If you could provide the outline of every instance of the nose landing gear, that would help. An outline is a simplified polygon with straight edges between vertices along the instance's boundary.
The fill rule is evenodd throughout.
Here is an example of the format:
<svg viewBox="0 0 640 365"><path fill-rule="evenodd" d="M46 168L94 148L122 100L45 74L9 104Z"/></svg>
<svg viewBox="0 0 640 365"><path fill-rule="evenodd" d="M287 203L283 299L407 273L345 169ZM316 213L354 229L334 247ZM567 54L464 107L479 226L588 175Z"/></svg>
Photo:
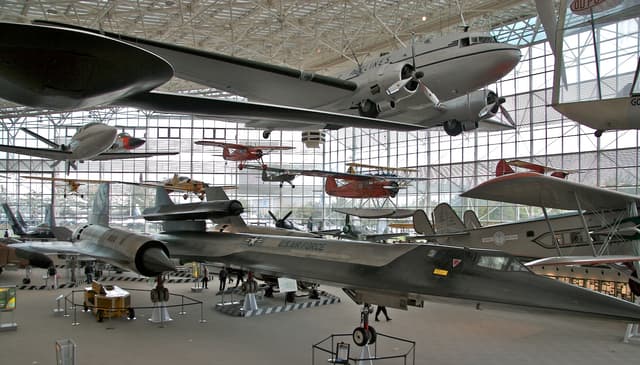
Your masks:
<svg viewBox="0 0 640 365"><path fill-rule="evenodd" d="M376 331L373 327L369 325L369 314L373 313L373 309L370 304L366 303L361 311L361 315L360 326L354 329L352 336L354 343L359 346L365 346L369 344L374 344L376 340L377 335Z"/></svg>

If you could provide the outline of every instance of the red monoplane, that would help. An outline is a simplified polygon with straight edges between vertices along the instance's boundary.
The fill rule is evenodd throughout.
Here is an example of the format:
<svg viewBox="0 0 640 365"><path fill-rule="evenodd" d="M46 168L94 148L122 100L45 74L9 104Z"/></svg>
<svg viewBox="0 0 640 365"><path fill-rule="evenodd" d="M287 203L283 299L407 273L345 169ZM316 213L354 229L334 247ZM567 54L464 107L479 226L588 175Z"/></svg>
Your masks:
<svg viewBox="0 0 640 365"><path fill-rule="evenodd" d="M196 141L195 144L207 146L223 147L223 159L227 161L239 161L238 169L242 170L245 166L244 162L254 160L258 160L260 163L263 169L267 167L263 160L263 156L273 151L289 150L294 149L294 147L286 146L253 146L205 140Z"/></svg>

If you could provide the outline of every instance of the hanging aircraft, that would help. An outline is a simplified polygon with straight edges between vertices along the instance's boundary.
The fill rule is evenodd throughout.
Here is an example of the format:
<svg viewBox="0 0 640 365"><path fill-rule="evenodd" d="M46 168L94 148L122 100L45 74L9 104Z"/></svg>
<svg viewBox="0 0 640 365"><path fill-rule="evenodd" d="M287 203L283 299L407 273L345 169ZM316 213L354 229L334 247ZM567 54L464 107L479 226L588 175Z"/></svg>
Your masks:
<svg viewBox="0 0 640 365"><path fill-rule="evenodd" d="M63 196L65 198L70 194L77 194L83 200L85 196L85 193L80 191L80 187L86 184L92 184L107 183L112 182L107 180L80 179L66 178L49 177L41 176L21 176L21 178L31 179L44 181L61 182L65 184Z"/></svg>
<svg viewBox="0 0 640 365"><path fill-rule="evenodd" d="M147 181L140 181L139 183L121 182L122 183L148 187L163 187L168 193L175 192L183 192L183 198L188 199L188 193L193 193L202 201L206 195L206 189L211 186L208 183L185 176L176 174L172 177L168 178L159 182ZM218 186L223 189L235 189L238 187L231 185Z"/></svg>
<svg viewBox="0 0 640 365"><path fill-rule="evenodd" d="M15 245L21 249L37 252L63 252L87 255L134 271L146 276L156 276L175 268L169 257L190 260L220 263L259 274L290 277L301 280L326 283L341 287L357 304L363 304L367 312L372 303L406 310L410 306L423 306L423 301L440 297L562 311L634 322L640 320L640 305L533 274L514 257L499 251L474 249L430 244L414 244L388 245L369 242L286 236L181 230L169 231L150 236L108 227L108 189L100 187L89 223L77 228L70 243L48 243L32 242ZM375 330L366 326L353 330L353 340L361 346L374 341ZM157 193L167 193L158 188Z"/></svg>
<svg viewBox="0 0 640 365"><path fill-rule="evenodd" d="M244 162L258 160L263 168L267 167L263 160L263 156L273 151L281 151L294 149L294 147L286 146L253 146L238 144L220 142L208 140L195 141L197 145L223 147L223 159L226 161L239 161L238 168L241 171L245 166Z"/></svg>
<svg viewBox="0 0 640 365"><path fill-rule="evenodd" d="M108 160L173 155L179 152L131 153L125 151L137 148L144 144L144 140L132 137L125 133L118 134L117 128L100 123L88 123L78 129L67 145L56 143L25 128L19 128L24 132L49 145L51 149L23 147L8 145L0 145L0 151L44 158L54 160L52 167L57 166L62 160L66 163L65 170L68 175L71 167L77 169L76 161L83 162L87 160Z"/></svg>
<svg viewBox="0 0 640 365"><path fill-rule="evenodd" d="M27 239L31 240L38 239L49 239L56 238L51 229L56 226L52 205L45 206L45 222L34 227L27 227L19 211L17 211L17 218L14 214L10 207L7 203L2 203L2 207L9 222L14 234L19 236L22 239Z"/></svg>
<svg viewBox="0 0 640 365"><path fill-rule="evenodd" d="M547 174L547 172L551 176L564 179L571 173L576 173L576 170L571 170L559 169L534 163L520 160L516 159L507 161L508 160L501 159L498 163L496 167L496 176L501 176L506 174L510 174L515 172L512 167L517 167L526 169L535 172L542 174Z"/></svg>
<svg viewBox="0 0 640 365"><path fill-rule="evenodd" d="M601 39L601 34L610 34L612 25L630 20L634 25L640 12L640 5L635 1L612 0L602 1L584 1L576 0L563 2L556 17L555 4L547 0L536 0L536 7L555 58L552 102L551 106L566 117L596 130L595 136L600 137L605 130L640 129L640 85L637 80L640 70L640 54L637 49L640 45L636 36L621 38L624 46L620 45L616 42L606 41L610 38ZM590 62L584 62L584 54L590 54ZM577 63L573 58L583 56L582 62ZM623 25L615 29L628 29ZM619 67L609 67L617 63ZM635 73L631 67L635 64Z"/></svg>
<svg viewBox="0 0 640 365"><path fill-rule="evenodd" d="M294 187L291 181L297 176L301 175L306 176L321 177L325 177L325 191L328 195L347 198L362 199L384 199L382 206L391 198L395 197L400 189L406 188L411 181L426 180L426 178L399 176L393 171L405 172L417 170L402 168L378 167L375 171L371 170L363 173L345 173L312 169L313 170L293 169L287 169L270 167L264 168L260 166L246 164L244 167L248 169L262 170L263 181L280 181L280 187L284 186L282 181L290 183ZM359 164L348 164L350 172ZM269 177L265 180L265 176Z"/></svg>
<svg viewBox="0 0 640 365"><path fill-rule="evenodd" d="M0 63L7 65L0 76L0 97L22 105L55 110L68 110L108 105L118 105L165 112L215 117L245 123L250 127L264 129L263 135L266 139L274 129L337 129L345 127L374 128L393 130L416 130L441 125L451 135L478 128L480 122L511 128L516 127L502 106L504 99L489 91L478 89L496 81L511 71L520 59L520 51L516 46L500 43L486 33L465 33L424 41L382 56L338 77L326 76L215 53L53 22L39 21L38 25L0 23ZM151 91L175 76L180 78L271 104L206 98ZM492 118L501 110L509 123L502 123ZM69 83L66 75L73 75L75 82ZM64 59L64 62L50 62L51 59Z"/></svg>

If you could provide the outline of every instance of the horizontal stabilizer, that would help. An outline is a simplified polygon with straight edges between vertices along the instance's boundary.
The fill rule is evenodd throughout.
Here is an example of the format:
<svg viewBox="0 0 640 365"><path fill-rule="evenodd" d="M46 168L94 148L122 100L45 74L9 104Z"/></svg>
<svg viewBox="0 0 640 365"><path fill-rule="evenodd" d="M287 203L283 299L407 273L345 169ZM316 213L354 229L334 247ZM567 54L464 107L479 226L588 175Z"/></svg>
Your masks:
<svg viewBox="0 0 640 365"><path fill-rule="evenodd" d="M414 209L393 209L371 208L334 208L333 210L339 213L358 217L363 218L375 219L380 218L394 218L399 219L412 217L415 211Z"/></svg>
<svg viewBox="0 0 640 365"><path fill-rule="evenodd" d="M526 263L525 266L530 267L548 265L589 265L604 264L640 261L640 256L624 255L607 255L603 256L563 256L543 258Z"/></svg>
<svg viewBox="0 0 640 365"><path fill-rule="evenodd" d="M229 216L237 216L243 212L243 206L238 200L224 200L222 201L212 201L193 203L165 205L157 206L145 209L142 214L146 221L151 221L186 220L209 219L214 219Z"/></svg>

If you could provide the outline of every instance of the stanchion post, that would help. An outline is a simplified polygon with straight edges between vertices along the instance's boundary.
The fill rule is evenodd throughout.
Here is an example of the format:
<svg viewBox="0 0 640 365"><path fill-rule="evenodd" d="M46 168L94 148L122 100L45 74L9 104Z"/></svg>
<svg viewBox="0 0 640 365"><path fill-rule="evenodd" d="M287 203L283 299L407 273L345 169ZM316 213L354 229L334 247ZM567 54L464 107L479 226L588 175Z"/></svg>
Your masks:
<svg viewBox="0 0 640 365"><path fill-rule="evenodd" d="M73 306L74 314L74 319L72 323L72 326L75 326L79 325L79 322L77 322L77 309L75 305Z"/></svg>
<svg viewBox="0 0 640 365"><path fill-rule="evenodd" d="M180 310L179 315L185 315L186 313L184 309L184 296L181 296L181 312Z"/></svg>
<svg viewBox="0 0 640 365"><path fill-rule="evenodd" d="M203 309L203 302L200 302L201 310L201 318L199 322L201 323L205 323L207 322L205 318L204 320Z"/></svg>

